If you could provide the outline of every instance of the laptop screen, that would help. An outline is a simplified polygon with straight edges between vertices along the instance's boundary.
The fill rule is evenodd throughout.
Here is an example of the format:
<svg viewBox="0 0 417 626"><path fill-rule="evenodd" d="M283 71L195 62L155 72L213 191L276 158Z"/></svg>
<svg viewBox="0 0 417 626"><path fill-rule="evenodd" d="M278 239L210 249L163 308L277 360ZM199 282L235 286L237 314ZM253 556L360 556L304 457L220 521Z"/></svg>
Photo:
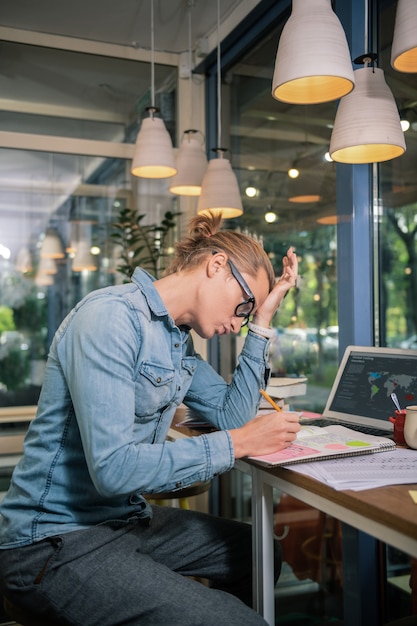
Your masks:
<svg viewBox="0 0 417 626"><path fill-rule="evenodd" d="M324 416L361 424L384 427L392 431L392 426L389 420L389 415L394 415L395 407L390 396L394 391L398 398L401 408L417 403L417 351L385 348L347 346L324 412Z"/></svg>

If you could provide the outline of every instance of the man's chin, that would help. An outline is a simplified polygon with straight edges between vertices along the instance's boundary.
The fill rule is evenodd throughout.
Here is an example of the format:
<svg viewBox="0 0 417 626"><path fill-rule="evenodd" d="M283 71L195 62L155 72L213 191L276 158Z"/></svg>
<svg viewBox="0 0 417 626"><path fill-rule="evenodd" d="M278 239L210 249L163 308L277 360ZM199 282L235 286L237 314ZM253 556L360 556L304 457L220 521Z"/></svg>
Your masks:
<svg viewBox="0 0 417 626"><path fill-rule="evenodd" d="M200 337L207 340L213 338L213 337L216 333L217 332L213 331L210 332L206 330L194 328L194 332Z"/></svg>

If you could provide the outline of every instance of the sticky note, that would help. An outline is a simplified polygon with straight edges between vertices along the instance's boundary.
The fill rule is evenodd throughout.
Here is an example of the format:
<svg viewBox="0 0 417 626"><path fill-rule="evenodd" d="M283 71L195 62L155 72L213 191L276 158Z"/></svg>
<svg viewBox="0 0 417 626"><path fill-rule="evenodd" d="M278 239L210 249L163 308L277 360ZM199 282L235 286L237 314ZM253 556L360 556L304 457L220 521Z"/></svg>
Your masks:
<svg viewBox="0 0 417 626"><path fill-rule="evenodd" d="M417 491L415 490L409 490L409 493L415 504L417 504Z"/></svg>

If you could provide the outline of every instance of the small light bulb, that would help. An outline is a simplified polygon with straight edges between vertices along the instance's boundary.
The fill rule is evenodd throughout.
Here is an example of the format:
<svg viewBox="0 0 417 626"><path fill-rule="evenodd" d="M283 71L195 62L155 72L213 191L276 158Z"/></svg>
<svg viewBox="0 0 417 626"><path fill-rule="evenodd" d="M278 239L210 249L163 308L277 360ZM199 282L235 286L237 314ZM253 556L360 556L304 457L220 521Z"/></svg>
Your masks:
<svg viewBox="0 0 417 626"><path fill-rule="evenodd" d="M252 186L248 186L247 188L246 186L245 192L246 196L250 198L256 197L258 194L258 190L256 187Z"/></svg>
<svg viewBox="0 0 417 626"><path fill-rule="evenodd" d="M265 222L270 223L274 223L276 220L277 222L278 217L276 213L272 211L267 211L264 216Z"/></svg>
<svg viewBox="0 0 417 626"><path fill-rule="evenodd" d="M294 167L293 167L288 170L288 176L293 179L297 178L298 177L300 173L298 169Z"/></svg>

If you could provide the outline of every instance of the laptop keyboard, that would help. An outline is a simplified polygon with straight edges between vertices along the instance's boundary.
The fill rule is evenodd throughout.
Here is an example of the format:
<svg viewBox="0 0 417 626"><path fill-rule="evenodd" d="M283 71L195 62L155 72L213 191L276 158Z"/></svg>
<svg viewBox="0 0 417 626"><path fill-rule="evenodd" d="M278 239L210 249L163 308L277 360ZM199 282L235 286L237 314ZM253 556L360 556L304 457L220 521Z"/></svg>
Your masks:
<svg viewBox="0 0 417 626"><path fill-rule="evenodd" d="M324 427L332 425L343 425L352 430L363 433L377 436L381 436L393 439L393 433L379 428L363 425L345 423L327 418L304 418L300 417L299 423L305 425L313 425L317 426Z"/></svg>

